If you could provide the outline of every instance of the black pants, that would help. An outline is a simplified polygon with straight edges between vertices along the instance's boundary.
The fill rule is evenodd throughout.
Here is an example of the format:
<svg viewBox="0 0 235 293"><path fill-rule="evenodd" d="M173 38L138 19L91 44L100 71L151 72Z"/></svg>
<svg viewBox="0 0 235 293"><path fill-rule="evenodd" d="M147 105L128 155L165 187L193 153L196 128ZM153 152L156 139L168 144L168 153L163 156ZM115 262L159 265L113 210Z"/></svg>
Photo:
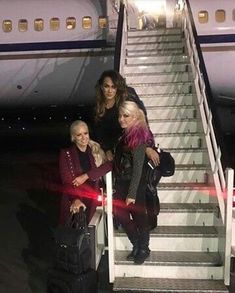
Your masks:
<svg viewBox="0 0 235 293"><path fill-rule="evenodd" d="M144 245L148 246L149 236L149 228L148 219L147 215L146 208L145 192L146 186L143 185L139 188L135 202L135 204L131 204L127 206L125 202L127 195L129 185L129 181L120 180L116 182L116 189L115 187L116 192L114 198L114 214L117 219L117 221L121 224L125 231L129 239L133 243L139 241Z"/></svg>
<svg viewBox="0 0 235 293"><path fill-rule="evenodd" d="M150 228L150 229L154 229L157 225L157 217L160 211L160 204L157 192L157 190L156 188L153 192L147 187L145 195L146 201L146 207L147 211L148 221Z"/></svg>

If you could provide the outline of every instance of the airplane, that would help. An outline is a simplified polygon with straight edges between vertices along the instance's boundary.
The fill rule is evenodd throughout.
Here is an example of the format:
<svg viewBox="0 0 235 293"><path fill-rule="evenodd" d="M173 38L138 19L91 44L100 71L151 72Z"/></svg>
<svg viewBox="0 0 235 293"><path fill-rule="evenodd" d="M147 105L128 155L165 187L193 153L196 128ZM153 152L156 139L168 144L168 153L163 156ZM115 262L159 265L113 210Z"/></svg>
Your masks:
<svg viewBox="0 0 235 293"><path fill-rule="evenodd" d="M102 64L104 69L112 66L113 58L114 36L113 41L110 32L117 27L113 24L117 21L119 1L111 0L70 0L66 1L60 0L55 1L51 0L38 1L16 0L9 1L1 0L0 5L1 11L0 20L2 24L0 31L0 62L2 70L0 74L0 105L36 104L40 103L45 104L49 102L61 103L67 98L69 104L77 94L79 87L85 96L85 89L89 91L90 87L80 86L85 83L84 75L91 81L93 75ZM233 0L189 0L198 34L198 38L201 45L214 95L218 98L234 100L235 96L232 74L221 74L221 65L225 72L233 72L233 62L235 55L234 43L235 39L235 5ZM156 1L128 0L128 7L141 4L146 6L150 2L156 2L161 9L170 5L180 5L181 1L164 0ZM134 17L138 17L136 11ZM217 59L219 61L219 71Z"/></svg>
<svg viewBox="0 0 235 293"><path fill-rule="evenodd" d="M70 0L66 1L60 0L29 1L25 0L0 0L0 7L1 11L0 20L3 26L0 30L0 65L2 69L0 75L0 105L13 107L21 105L25 106L79 104L92 102L95 82L102 70L113 67L115 39L115 30L117 26L118 8L120 1L110 0ZM234 66L235 54L235 4L233 0L224 0L222 5L221 0L189 0L204 58L213 94L216 100L234 102L235 96L232 74ZM182 1L167 0L153 1L130 0L125 2L128 7L130 23L134 20L134 28L138 29L138 20L142 7L147 7L155 2L162 14L165 14L166 25L170 26L169 21L175 11L175 7L182 5Z"/></svg>
<svg viewBox="0 0 235 293"><path fill-rule="evenodd" d="M94 85L101 72L113 66L114 44L112 40L112 24L118 16L114 0L95 0L46 0L42 1L34 0L29 1L25 0L0 0L0 21L2 25L0 31L0 105L7 107L30 106L69 105L88 103L94 94ZM108 12L110 18L108 23Z"/></svg>

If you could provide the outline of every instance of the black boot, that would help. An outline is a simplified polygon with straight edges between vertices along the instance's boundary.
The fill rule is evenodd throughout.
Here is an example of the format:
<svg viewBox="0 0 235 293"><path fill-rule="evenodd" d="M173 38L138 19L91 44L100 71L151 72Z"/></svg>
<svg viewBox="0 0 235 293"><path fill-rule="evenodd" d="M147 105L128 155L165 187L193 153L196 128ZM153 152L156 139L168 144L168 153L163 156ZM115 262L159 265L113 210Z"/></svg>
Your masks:
<svg viewBox="0 0 235 293"><path fill-rule="evenodd" d="M138 252L138 247L139 249L138 245L138 241L137 243L133 245L133 249L132 249L131 253L128 254L126 258L128 261L134 261L136 256L137 256Z"/></svg>
<svg viewBox="0 0 235 293"><path fill-rule="evenodd" d="M150 250L147 246L146 248L143 248L139 249L134 259L135 264L139 264L139 265L144 263L144 262L150 254Z"/></svg>
<svg viewBox="0 0 235 293"><path fill-rule="evenodd" d="M135 264L143 264L146 259L150 254L149 243L149 231L147 231L141 234L139 238L139 248L137 253L134 259Z"/></svg>

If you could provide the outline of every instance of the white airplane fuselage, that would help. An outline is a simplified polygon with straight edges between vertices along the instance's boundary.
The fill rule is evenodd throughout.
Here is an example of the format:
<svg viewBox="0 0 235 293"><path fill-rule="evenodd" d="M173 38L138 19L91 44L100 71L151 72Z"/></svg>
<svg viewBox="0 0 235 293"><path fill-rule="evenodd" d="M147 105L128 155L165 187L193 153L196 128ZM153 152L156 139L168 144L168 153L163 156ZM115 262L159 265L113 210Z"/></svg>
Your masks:
<svg viewBox="0 0 235 293"><path fill-rule="evenodd" d="M108 27L101 28L98 22L100 17L107 18L108 4L112 5L111 1L101 0L29 0L0 0L0 21L2 25L0 32L0 105L9 107L26 106L67 105L91 103L94 96L94 88L96 80L104 69L113 67L113 60L114 50L113 46L107 46ZM82 27L83 17L87 17L92 22L90 27L86 28ZM58 25L55 30L49 25L52 20L57 21ZM43 21L43 27L38 29L34 26ZM27 28L20 28L20 22L23 26L26 22ZM75 27L70 29L74 22Z"/></svg>
<svg viewBox="0 0 235 293"><path fill-rule="evenodd" d="M11 21L11 31L0 30L0 64L1 68L0 77L0 105L12 107L19 106L35 106L87 104L94 102L94 85L102 70L113 68L115 35L110 34L116 29L118 16L117 9L119 1L113 0L35 0L0 0L0 19L2 26L5 21L8 26L7 21ZM192 9L194 20L203 54L213 94L216 99L228 100L234 102L235 92L233 77L233 71L235 67L235 0L189 0ZM216 21L214 13L218 10L224 10L226 16L223 22ZM198 13L202 11L207 11L209 20L205 23L199 23ZM83 17L89 17L92 21L91 28L82 28ZM73 29L68 29L65 22L70 18L75 19L77 26ZM106 17L108 22L106 28L99 28L98 21L100 17ZM59 29L51 30L50 25L51 18L59 20ZM43 20L43 30L39 31L35 30L35 20ZM20 31L18 23L23 20L27 20L27 31ZM177 1L167 0L161 2L165 2L165 7L172 7L172 12ZM128 17L133 14L131 9ZM133 17L130 22L136 22ZM130 0L131 4L136 0Z"/></svg>

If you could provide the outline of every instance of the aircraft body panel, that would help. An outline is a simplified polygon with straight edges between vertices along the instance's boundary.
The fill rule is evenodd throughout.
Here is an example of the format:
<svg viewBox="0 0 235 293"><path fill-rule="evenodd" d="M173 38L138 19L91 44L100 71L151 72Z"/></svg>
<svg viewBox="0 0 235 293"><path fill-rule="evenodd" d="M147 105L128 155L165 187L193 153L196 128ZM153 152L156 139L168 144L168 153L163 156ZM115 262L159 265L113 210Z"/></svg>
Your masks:
<svg viewBox="0 0 235 293"><path fill-rule="evenodd" d="M100 27L99 22L100 17L107 19L107 10L112 8L113 2L109 0L29 0L0 0L0 23L11 21L11 30L7 32L0 28L0 64L1 68L0 79L0 105L8 107L23 106L39 106L85 104L94 103L94 89L96 81L103 70L113 68L114 47L107 44L108 27ZM35 19L43 19L43 31L36 31L34 25ZM51 30L50 20L54 18L60 21L58 30ZM19 31L19 20L27 20L27 31ZM71 17L76 22L74 29L68 29L66 20ZM84 29L82 21L84 17L91 19L91 27ZM112 10L112 17L117 12Z"/></svg>
<svg viewBox="0 0 235 293"><path fill-rule="evenodd" d="M189 0L192 11L200 45L202 50L211 88L215 99L221 102L235 102L234 76L235 60L235 0ZM200 12L206 12L208 13L208 21L205 23L200 23L198 16ZM224 11L225 17L224 21L219 22L215 17L217 11Z"/></svg>
<svg viewBox="0 0 235 293"><path fill-rule="evenodd" d="M98 18L106 15L106 8L104 0L44 0L29 0L31 1L23 0L12 0L14 1L0 0L0 12L1 10L0 20L1 24L5 20L12 20L12 31L7 33L0 29L0 44L9 43L21 43L57 41L80 40L92 40L100 38L105 38L105 30L98 27ZM49 25L50 19L55 17L59 19L60 23L58 31L51 31ZM66 19L70 17L76 18L76 29L67 30L66 25ZM42 31L34 31L34 20L42 18L44 22L44 27ZM92 24L91 28L87 29L82 28L82 18L85 16L89 16L92 20ZM28 30L23 32L18 30L18 21L21 19L25 19L28 23Z"/></svg>

